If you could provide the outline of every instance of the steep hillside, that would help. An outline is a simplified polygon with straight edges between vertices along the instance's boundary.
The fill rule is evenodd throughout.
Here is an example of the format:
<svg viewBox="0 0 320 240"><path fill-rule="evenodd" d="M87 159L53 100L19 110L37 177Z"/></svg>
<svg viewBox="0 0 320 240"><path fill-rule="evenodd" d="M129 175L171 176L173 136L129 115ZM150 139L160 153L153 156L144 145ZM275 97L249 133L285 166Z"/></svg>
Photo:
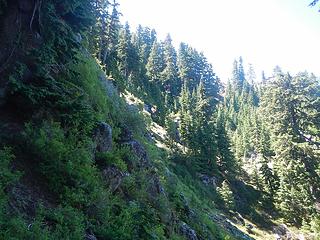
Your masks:
<svg viewBox="0 0 320 240"><path fill-rule="evenodd" d="M82 0L78 1L0 0L0 125L0 239L186 239L190 240L211 239L265 239L299 237L300 233L315 239L319 223L318 195L319 151L319 81L314 76L305 78L309 92L298 91L300 95L312 100L305 113L300 109L296 121L299 129L291 129L291 135L277 134L286 121L277 110L283 106L267 105L267 98L277 103L279 89L275 87L259 93L256 87L247 81L239 68L223 99L223 86L204 54L182 42L177 52L169 35L163 42L158 40L155 30L140 26L133 34L128 24L122 26L119 21L119 5L115 2ZM303 194L297 196L298 188L290 195L289 187L294 185L286 177L282 159L299 161L299 170L291 167L290 172L296 177ZM261 111L275 112L274 124L280 128L263 125L257 110L261 103ZM274 145L282 141L286 136L296 154L283 156ZM249 169L255 167L258 153L264 157L262 176ZM308 191L308 184L303 184L301 176L306 176L311 187ZM296 204L300 207L295 215L290 207ZM292 90L296 90L301 81L295 79ZM272 163L279 163L277 171L268 167ZM298 100L289 94L288 102ZM280 82L287 82L283 75L279 75ZM309 113L308 121L299 120ZM261 180L269 172L271 178ZM287 153L287 148L282 144L283 153ZM254 160L252 164L246 162L250 158ZM249 126L252 121L257 125Z"/></svg>

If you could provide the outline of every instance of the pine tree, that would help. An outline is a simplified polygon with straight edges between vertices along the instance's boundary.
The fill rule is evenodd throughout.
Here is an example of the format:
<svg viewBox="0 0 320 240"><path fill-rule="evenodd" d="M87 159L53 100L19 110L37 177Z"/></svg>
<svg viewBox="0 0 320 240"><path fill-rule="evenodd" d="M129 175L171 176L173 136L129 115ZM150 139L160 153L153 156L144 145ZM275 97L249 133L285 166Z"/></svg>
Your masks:
<svg viewBox="0 0 320 240"><path fill-rule="evenodd" d="M183 43L181 43L179 47L178 54L178 63L179 73L179 77L184 85L189 88L189 81L191 81L190 74L191 69L192 71L190 64L192 60L191 61L191 57L189 54L189 47L187 44Z"/></svg>
<svg viewBox="0 0 320 240"><path fill-rule="evenodd" d="M106 42L106 46L107 48L102 57L102 63L105 64L111 63L113 61L110 59L114 59L116 55L115 52L116 52L116 48L118 41L118 36L120 28L120 22L119 18L121 14L118 10L119 5L120 4L115 1L117 0L113 0L112 5L111 3L112 9L112 10L109 21L107 25L106 34L107 35ZM109 61L107 61L107 58L109 58Z"/></svg>
<svg viewBox="0 0 320 240"><path fill-rule="evenodd" d="M117 48L118 68L125 78L128 78L131 73L134 72L138 72L138 68L137 65L139 66L139 62L138 55L131 41L132 36L131 35L129 24L126 22L125 26L120 30L118 43Z"/></svg>
<svg viewBox="0 0 320 240"><path fill-rule="evenodd" d="M256 77L256 75L252 64L249 64L249 68L247 73L247 77L248 81L251 85L255 85L254 84Z"/></svg>
<svg viewBox="0 0 320 240"><path fill-rule="evenodd" d="M225 205L228 209L233 210L235 207L235 202L232 190L231 190L227 181L225 181L227 180L223 181L221 186L222 187L218 188L218 191L224 201Z"/></svg>
<svg viewBox="0 0 320 240"><path fill-rule="evenodd" d="M272 130L272 146L275 153L274 159L277 164L277 173L279 177L279 189L277 192L277 205L287 220L297 224L301 224L302 220L309 220L310 216L313 212L313 199L318 198L319 194L318 186L320 179L318 173L313 170L319 169L319 154L317 150L318 133L319 125L319 115L316 113L319 109L319 82L305 73L299 74L295 77L277 70L274 79L268 86L263 96L262 106L267 120Z"/></svg>
<svg viewBox="0 0 320 240"><path fill-rule="evenodd" d="M180 119L179 130L181 137L182 143L186 146L190 145L189 144L190 130L191 121L190 112L190 103L191 105L190 97L190 93L187 87L187 86L186 82L184 82L181 93L180 94L179 100L180 106Z"/></svg>
<svg viewBox="0 0 320 240"><path fill-rule="evenodd" d="M278 188L278 179L274 172L272 168L269 167L269 164L268 159L263 156L260 162L261 166L260 165L259 173L261 177L263 180L263 184L266 192L268 192L272 198L274 196L275 192Z"/></svg>
<svg viewBox="0 0 320 240"><path fill-rule="evenodd" d="M243 64L243 60L241 56L238 61L236 60L234 60L232 74L232 82L235 89L241 90L245 81L245 74Z"/></svg>
<svg viewBox="0 0 320 240"><path fill-rule="evenodd" d="M110 3L106 0L97 0L93 2L94 9L95 8L96 9L95 14L96 22L92 29L90 34L91 38L90 40L91 49L96 53L97 57L100 61L103 59L103 55L106 50L105 49L105 48L107 44L107 25L110 17L108 11Z"/></svg>
<svg viewBox="0 0 320 240"><path fill-rule="evenodd" d="M147 65L146 63L147 76L151 81L160 82L161 76L161 74L164 68L163 51L161 45L155 41L153 44L148 60Z"/></svg>
<svg viewBox="0 0 320 240"><path fill-rule="evenodd" d="M163 86L165 91L171 93L169 94L173 96L177 96L180 92L182 83L178 77L177 55L177 54L175 49L172 44L172 40L170 35L168 35L163 43L164 68L161 74L161 78Z"/></svg>
<svg viewBox="0 0 320 240"><path fill-rule="evenodd" d="M239 170L239 167L232 152L231 148L231 144L228 136L226 130L226 123L224 110L221 106L217 115L216 133L217 135L217 166L219 170L219 171L223 173L223 175L230 177L235 177Z"/></svg>

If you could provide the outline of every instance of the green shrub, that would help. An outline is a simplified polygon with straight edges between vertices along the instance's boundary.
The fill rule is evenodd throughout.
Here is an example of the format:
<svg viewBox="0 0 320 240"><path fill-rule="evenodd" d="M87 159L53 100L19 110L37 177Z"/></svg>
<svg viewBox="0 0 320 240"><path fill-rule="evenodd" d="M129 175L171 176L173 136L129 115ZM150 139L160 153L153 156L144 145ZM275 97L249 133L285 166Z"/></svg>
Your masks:
<svg viewBox="0 0 320 240"><path fill-rule="evenodd" d="M139 214L139 206L133 202L129 204L117 197L114 197L109 200L107 205L104 201L96 211L98 211L97 215L90 219L90 223L93 227L94 231L99 239L113 239L117 240L134 239L138 239L137 225L135 217Z"/></svg>
<svg viewBox="0 0 320 240"><path fill-rule="evenodd" d="M104 74L95 60L91 57L86 56L83 54L77 54L78 61L71 69L76 72L77 78L71 79L74 83L81 88L86 96L87 100L93 108L95 113L100 120L105 120L106 116L112 111L111 103L107 96L106 91L103 87L100 79L99 78Z"/></svg>
<svg viewBox="0 0 320 240"><path fill-rule="evenodd" d="M234 198L233 193L227 182L228 181L224 181L221 187L217 189L219 193L224 201L226 207L229 209L233 210L235 207L235 202Z"/></svg>
<svg viewBox="0 0 320 240"><path fill-rule="evenodd" d="M74 240L83 239L85 234L85 230L84 217L82 213L78 210L68 206L66 207L59 207L51 210L46 214L46 218L50 225L49 230L50 228L51 239L63 239Z"/></svg>
<svg viewBox="0 0 320 240"><path fill-rule="evenodd" d="M11 163L15 157L12 152L11 148L3 148L0 152L0 239L20 240L23 239L39 239L43 240L47 239L45 236L45 231L39 231L35 236L39 237L31 237L32 233L28 229L28 224L24 220L21 215L9 211L8 198L6 191L7 187L16 182L20 176L20 172L13 172L10 168Z"/></svg>
<svg viewBox="0 0 320 240"><path fill-rule="evenodd" d="M108 152L98 153L96 157L97 158L97 162L102 165L109 165L107 166L113 165L122 171L127 171L127 165L123 159L125 159L128 155L129 151L125 148L120 148L122 149L116 149L111 152Z"/></svg>
<svg viewBox="0 0 320 240"><path fill-rule="evenodd" d="M84 137L81 141L74 135L65 136L64 132L58 123L50 122L44 122L39 128L28 123L24 134L27 154L31 155L34 160L38 164L36 169L43 177L47 179L50 191L52 191L59 196L65 201L72 203L78 206L84 206L90 202L90 198L94 198L94 195L101 191L100 186L101 186L98 172L93 162L93 158L91 150L92 142L88 139Z"/></svg>

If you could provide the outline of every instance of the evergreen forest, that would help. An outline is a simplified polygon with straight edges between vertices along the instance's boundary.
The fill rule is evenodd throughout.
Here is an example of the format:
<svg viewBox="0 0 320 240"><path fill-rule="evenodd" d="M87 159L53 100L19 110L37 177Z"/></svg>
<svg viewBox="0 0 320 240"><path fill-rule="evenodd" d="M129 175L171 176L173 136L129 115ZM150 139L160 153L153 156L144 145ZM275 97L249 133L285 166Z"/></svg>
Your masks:
<svg viewBox="0 0 320 240"><path fill-rule="evenodd" d="M234 60L228 81L222 81L204 53L183 42L176 47L169 33L163 40L159 38L155 29L139 25L135 30L121 20L121 5L115 0L0 0L0 239L7 240L123 240L136 239L209 240L320 239L320 78L311 72L289 73L277 65L271 75L256 73L254 67L240 56ZM319 1L312 1L310 5L316 8Z"/></svg>

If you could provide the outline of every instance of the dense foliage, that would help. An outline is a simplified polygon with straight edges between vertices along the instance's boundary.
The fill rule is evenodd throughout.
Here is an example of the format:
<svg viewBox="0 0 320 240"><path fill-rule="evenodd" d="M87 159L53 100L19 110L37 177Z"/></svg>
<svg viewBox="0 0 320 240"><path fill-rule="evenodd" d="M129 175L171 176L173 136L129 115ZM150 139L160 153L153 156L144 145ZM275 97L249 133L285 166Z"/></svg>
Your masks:
<svg viewBox="0 0 320 240"><path fill-rule="evenodd" d="M204 55L184 42L175 49L170 34L162 42L154 29L140 26L133 33L128 23L121 25L119 5L116 1L95 0L67 1L27 1L23 4L0 0L0 19L5 27L12 24L12 16L18 16L12 28L4 27L0 37L0 43L6 45L0 54L0 239L227 239L238 239L241 231L228 228L218 216L220 210L233 219L239 213L259 226L269 228L271 218L316 232L319 228L320 182L320 79L306 72L293 76L277 67L270 78L264 76L259 84L251 64L247 69L241 57L234 61L232 75L225 87ZM110 128L112 150L99 151L96 131L105 122ZM129 105L125 102L139 102Z"/></svg>

